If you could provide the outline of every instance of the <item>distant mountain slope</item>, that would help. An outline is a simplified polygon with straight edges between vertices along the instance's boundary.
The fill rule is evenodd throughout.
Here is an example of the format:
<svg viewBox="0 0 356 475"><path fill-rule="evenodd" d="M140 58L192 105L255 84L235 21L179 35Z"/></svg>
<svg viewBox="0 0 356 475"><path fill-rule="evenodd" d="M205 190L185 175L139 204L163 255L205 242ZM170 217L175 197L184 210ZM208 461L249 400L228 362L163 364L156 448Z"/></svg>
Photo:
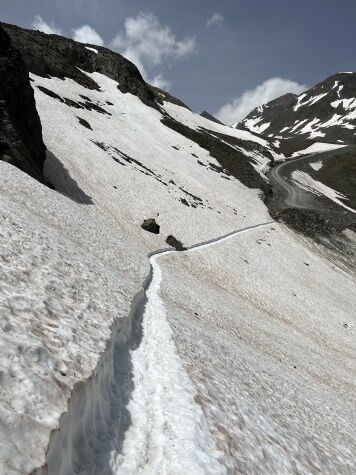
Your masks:
<svg viewBox="0 0 356 475"><path fill-rule="evenodd" d="M9 37L0 24L0 142L0 159L16 166L39 180L43 180L42 170L45 157L45 147L42 140L42 131L39 116L36 109L33 90L30 85L29 72L20 54L12 45Z"/></svg>
<svg viewBox="0 0 356 475"><path fill-rule="evenodd" d="M314 143L327 143L343 145L351 145L356 143L356 73L338 73L321 82L298 96L291 94L287 94L266 104L260 106L255 109L240 123L236 125L237 128L249 130L271 140L283 154L289 155L307 148Z"/></svg>
<svg viewBox="0 0 356 475"><path fill-rule="evenodd" d="M206 111L202 111L200 115L205 118L212 121L217 123L221 125L225 125L215 117L208 112Z"/></svg>

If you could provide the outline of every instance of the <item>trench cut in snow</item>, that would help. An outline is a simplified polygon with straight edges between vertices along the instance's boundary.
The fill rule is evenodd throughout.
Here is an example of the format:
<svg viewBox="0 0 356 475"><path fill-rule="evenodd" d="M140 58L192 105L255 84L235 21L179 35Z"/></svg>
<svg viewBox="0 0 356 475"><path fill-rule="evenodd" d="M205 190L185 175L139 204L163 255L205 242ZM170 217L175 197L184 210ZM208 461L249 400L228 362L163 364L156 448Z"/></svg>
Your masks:
<svg viewBox="0 0 356 475"><path fill-rule="evenodd" d="M222 461L223 454L216 448L202 409L195 399L197 392L179 358L167 318L165 306L160 296L162 276L159 260L161 255L178 252L165 249L150 256L150 273L141 292L135 297L129 317L117 320L112 332L112 338L93 375L88 381L79 383L75 388L69 402L68 411L61 418L59 428L53 432L47 455L47 465L35 471L35 475L134 475L138 474L147 475L215 475L227 473ZM216 238L189 247L186 252L193 252L228 240L239 234L261 227L271 225L273 220L237 230Z"/></svg>
<svg viewBox="0 0 356 475"><path fill-rule="evenodd" d="M152 280L147 293L147 301L143 318L143 336L142 343L132 354L134 390L128 408L132 423L125 437L122 454L114 455L113 471L116 475L155 474L176 474L182 475L190 473L197 475L226 473L223 467L218 461L219 453L215 448L201 408L194 400L195 389L179 359L166 317L164 304L159 295L162 275L158 262L159 255L151 256Z"/></svg>

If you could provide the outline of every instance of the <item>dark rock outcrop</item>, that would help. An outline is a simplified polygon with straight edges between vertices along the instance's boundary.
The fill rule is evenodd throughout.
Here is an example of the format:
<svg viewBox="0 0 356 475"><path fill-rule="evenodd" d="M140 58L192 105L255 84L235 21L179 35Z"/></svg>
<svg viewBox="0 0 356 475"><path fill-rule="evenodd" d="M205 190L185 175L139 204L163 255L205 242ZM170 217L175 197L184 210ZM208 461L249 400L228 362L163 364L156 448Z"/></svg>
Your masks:
<svg viewBox="0 0 356 475"><path fill-rule="evenodd" d="M162 104L163 101L172 103L181 107L183 107L189 110L191 110L186 104L179 99L173 96L167 92L157 87L150 85L149 86L149 87L154 94L156 98L157 101Z"/></svg>
<svg viewBox="0 0 356 475"><path fill-rule="evenodd" d="M154 108L159 108L158 102L162 101L158 94L146 84L136 66L121 55L103 47L95 46L98 54L86 48L86 45L67 38L56 35L50 35L37 31L23 29L13 25L3 24L4 28L10 36L14 45L21 53L31 73L44 77L70 78L87 88L99 90L99 86L81 70L91 73L98 72L103 74L119 83L118 88L124 93L130 93L136 95L143 103Z"/></svg>
<svg viewBox="0 0 356 475"><path fill-rule="evenodd" d="M202 111L200 115L204 118L221 125L225 125L224 124L208 112L206 111Z"/></svg>
<svg viewBox="0 0 356 475"><path fill-rule="evenodd" d="M155 219L154 218L145 219L141 226L141 228L151 233L155 234L159 234L160 230L160 226L157 224Z"/></svg>
<svg viewBox="0 0 356 475"><path fill-rule="evenodd" d="M40 181L44 181L42 171L45 158L45 147L43 143L41 122L36 108L33 90L30 84L28 69L21 55L13 46L9 36L0 25L0 160L5 161L12 164Z"/></svg>
<svg viewBox="0 0 356 475"><path fill-rule="evenodd" d="M177 239L172 235L169 235L166 240L166 243L177 250L178 251L185 251L186 249L187 248L183 246L182 242Z"/></svg>

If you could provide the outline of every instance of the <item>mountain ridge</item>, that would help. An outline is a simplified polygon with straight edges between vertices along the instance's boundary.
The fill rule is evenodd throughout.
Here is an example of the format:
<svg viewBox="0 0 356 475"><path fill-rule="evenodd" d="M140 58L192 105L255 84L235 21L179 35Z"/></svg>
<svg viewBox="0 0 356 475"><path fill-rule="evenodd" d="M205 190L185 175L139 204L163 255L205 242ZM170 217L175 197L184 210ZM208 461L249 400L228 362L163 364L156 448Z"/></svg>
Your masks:
<svg viewBox="0 0 356 475"><path fill-rule="evenodd" d="M252 111L235 127L252 131L271 140L280 142L278 149L287 156L291 156L293 153L300 152L315 143L335 143L347 145L352 145L356 143L356 137L354 129L356 129L356 73L338 73L330 76L297 96L291 94L287 94L260 106Z"/></svg>

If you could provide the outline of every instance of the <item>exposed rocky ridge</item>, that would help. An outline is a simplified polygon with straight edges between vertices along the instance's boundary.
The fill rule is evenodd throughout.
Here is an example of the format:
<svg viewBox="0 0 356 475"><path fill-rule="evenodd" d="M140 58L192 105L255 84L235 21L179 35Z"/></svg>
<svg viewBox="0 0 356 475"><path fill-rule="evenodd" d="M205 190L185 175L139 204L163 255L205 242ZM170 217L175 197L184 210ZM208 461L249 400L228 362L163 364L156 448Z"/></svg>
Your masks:
<svg viewBox="0 0 356 475"><path fill-rule="evenodd" d="M36 109L33 90L30 83L28 70L19 52L14 48L8 35L0 25L0 160L9 162L40 181L44 181L42 170L45 157L45 147L43 143L41 123Z"/></svg>
<svg viewBox="0 0 356 475"><path fill-rule="evenodd" d="M97 84L81 70L91 73L99 72L118 82L121 92L129 92L139 97L142 102L154 108L159 108L157 103L162 102L161 98L143 79L137 67L121 55L103 47L95 46L97 52L87 49L85 44L79 43L71 39L56 35L50 35L37 31L23 29L13 25L3 24L4 28L10 36L15 46L21 53L31 73L44 77L70 78L89 89L99 89Z"/></svg>
<svg viewBox="0 0 356 475"><path fill-rule="evenodd" d="M167 115L161 120L166 126L195 142L201 147L209 151L210 155L217 160L221 167L221 171L227 176L232 176L236 178L249 188L259 188L264 192L268 192L269 186L265 180L257 173L245 155L234 147L236 146L251 147L251 150L258 148L268 154L268 151L258 144L240 140L236 138L202 129L198 130L193 129L181 123Z"/></svg>
<svg viewBox="0 0 356 475"><path fill-rule="evenodd" d="M225 125L224 124L208 112L206 111L202 111L200 115L205 118L221 125Z"/></svg>
<svg viewBox="0 0 356 475"><path fill-rule="evenodd" d="M173 103L174 104L185 108L189 110L191 109L183 102L179 99L173 96L166 91L163 90L157 87L150 85L149 86L150 90L155 94L156 100L160 103L162 103L162 100Z"/></svg>
<svg viewBox="0 0 356 475"><path fill-rule="evenodd" d="M236 128L246 129L272 140L280 140L280 151L288 156L295 152L306 148L315 142L336 143L348 145L356 144L356 73L339 73L329 77L298 96L287 94L255 109L241 122L237 124Z"/></svg>

